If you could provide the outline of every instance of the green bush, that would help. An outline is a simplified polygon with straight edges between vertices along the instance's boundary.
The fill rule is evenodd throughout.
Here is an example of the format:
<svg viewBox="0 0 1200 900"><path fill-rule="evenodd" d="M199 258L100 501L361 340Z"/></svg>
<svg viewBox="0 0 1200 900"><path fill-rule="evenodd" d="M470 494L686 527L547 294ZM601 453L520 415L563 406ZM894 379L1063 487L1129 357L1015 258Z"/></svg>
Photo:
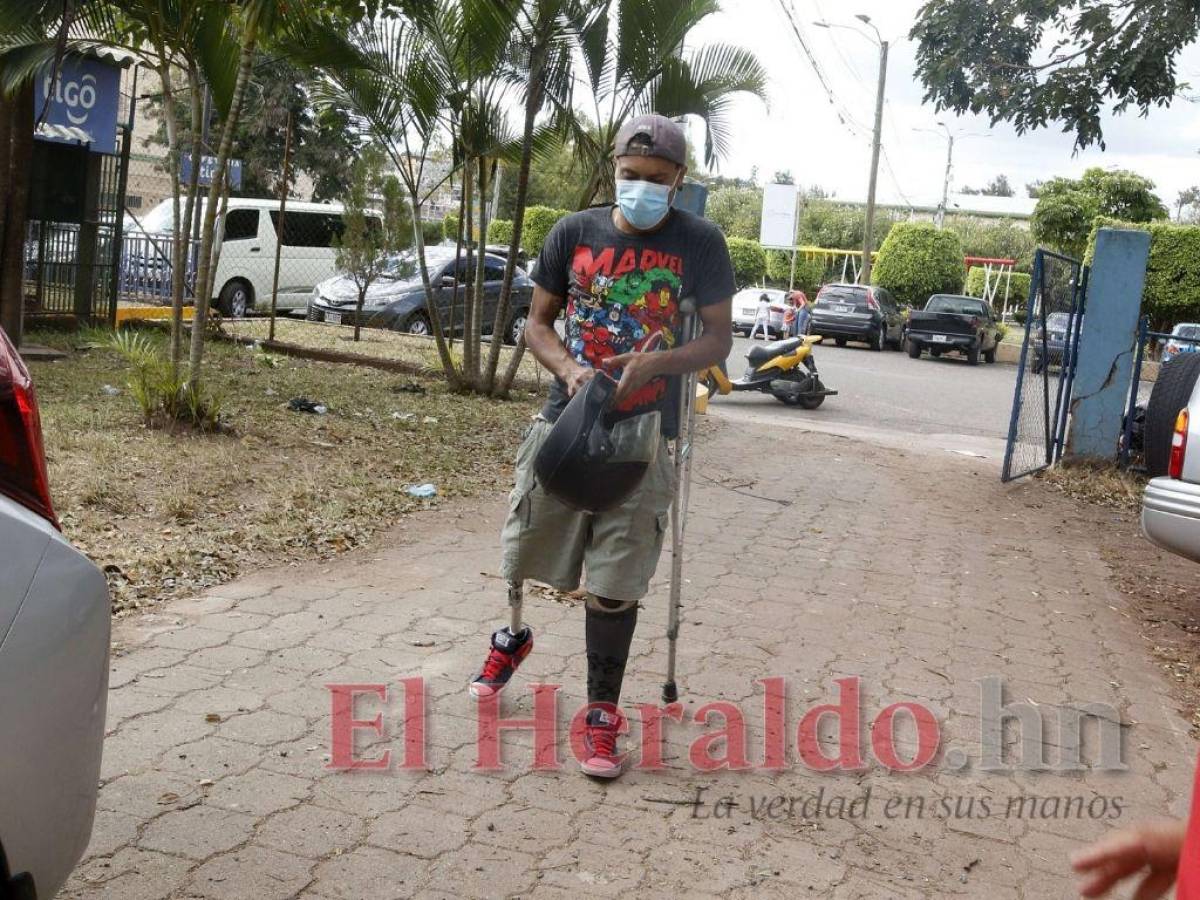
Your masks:
<svg viewBox="0 0 1200 900"><path fill-rule="evenodd" d="M767 254L757 241L742 238L733 237L726 239L738 286L742 287L760 283L767 275Z"/></svg>
<svg viewBox="0 0 1200 900"><path fill-rule="evenodd" d="M1031 281L1031 275L1014 271L1011 277L1011 283L1008 289L1008 301L1010 306L1024 304L1028 298ZM981 266L972 266L967 275L965 293L970 296L982 298L984 294L985 280L985 269ZM993 270L993 279L1000 278L1001 283L996 295L996 304L1002 306L1005 296L1004 276Z"/></svg>
<svg viewBox="0 0 1200 900"><path fill-rule="evenodd" d="M541 206L531 206L526 209L523 226L522 239L523 248L531 258L539 254L550 231L559 220L569 214L569 211Z"/></svg>
<svg viewBox="0 0 1200 900"><path fill-rule="evenodd" d="M459 219L456 214L450 213L445 216L442 221L442 237L446 240L456 242L458 238Z"/></svg>
<svg viewBox="0 0 1200 900"><path fill-rule="evenodd" d="M880 249L872 273L874 282L892 292L902 304L913 306L922 305L933 293L958 293L962 288L965 275L961 242L951 230L939 230L930 223L898 223L892 229Z"/></svg>
<svg viewBox="0 0 1200 900"><path fill-rule="evenodd" d="M488 223L487 242L489 244L506 246L510 244L513 232L513 221L505 219L494 219Z"/></svg>
<svg viewBox="0 0 1200 900"><path fill-rule="evenodd" d="M798 254L795 263L794 278L792 271L792 258L790 252L783 250L772 249L766 251L767 261L767 281L773 286L786 288L791 284L798 290L804 291L811 299L826 281L827 267L827 260L822 257L809 258L802 254Z"/></svg>
<svg viewBox="0 0 1200 900"><path fill-rule="evenodd" d="M422 234L423 240L426 245L438 244L444 239L444 221L440 222L431 220L422 220Z"/></svg>
<svg viewBox="0 0 1200 900"><path fill-rule="evenodd" d="M1167 331L1179 321L1195 321L1200 319L1200 226L1156 222L1147 224L1126 222L1100 217L1095 220L1084 259L1086 264L1092 265L1097 234L1100 228L1138 229L1148 231L1152 237L1141 311L1150 317L1152 330Z"/></svg>
<svg viewBox="0 0 1200 900"><path fill-rule="evenodd" d="M966 257L993 258L1015 259L1015 272L1031 272L1036 243L1029 229L1007 220L998 221L966 216L951 216L946 219L946 228L958 234Z"/></svg>

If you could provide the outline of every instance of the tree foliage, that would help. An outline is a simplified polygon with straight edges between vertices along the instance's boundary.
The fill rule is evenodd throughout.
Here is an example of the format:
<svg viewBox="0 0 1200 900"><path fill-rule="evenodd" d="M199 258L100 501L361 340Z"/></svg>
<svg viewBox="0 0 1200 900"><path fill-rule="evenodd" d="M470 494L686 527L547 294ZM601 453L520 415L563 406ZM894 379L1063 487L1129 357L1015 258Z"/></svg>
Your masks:
<svg viewBox="0 0 1200 900"><path fill-rule="evenodd" d="M553 227L560 219L569 214L569 210L536 206L532 206L526 209L523 242L523 247L530 257L539 255L546 238Z"/></svg>
<svg viewBox="0 0 1200 900"><path fill-rule="evenodd" d="M1014 259L1016 271L1030 272L1037 243L1028 229L1010 220L992 220L966 216L951 216L946 218L945 227L959 236L965 256L994 259Z"/></svg>
<svg viewBox="0 0 1200 900"><path fill-rule="evenodd" d="M761 283L767 274L767 257L761 245L755 240L733 237L726 240L738 287L743 287Z"/></svg>
<svg viewBox="0 0 1200 900"><path fill-rule="evenodd" d="M730 186L709 192L705 215L720 227L727 237L736 237L746 239L757 239L760 234L763 196L761 188L749 186L744 187Z"/></svg>
<svg viewBox="0 0 1200 900"><path fill-rule="evenodd" d="M1148 222L1167 217L1167 210L1154 192L1154 182L1130 171L1090 168L1078 179L1058 177L1041 184L1038 202L1031 223L1032 232L1035 239L1055 250L1077 258L1084 254L1094 220L1101 216L1133 222Z"/></svg>
<svg viewBox="0 0 1200 900"><path fill-rule="evenodd" d="M1010 121L1019 133L1057 123L1075 135L1077 148L1105 144L1100 118L1112 102L1117 113L1133 108L1144 114L1152 108L1170 103L1181 89L1176 60L1182 50L1196 41L1200 26L1200 6L1193 0L962 0L926 0L910 36L917 42L917 75L926 88L926 100L942 110L988 114L994 121Z"/></svg>
<svg viewBox="0 0 1200 900"><path fill-rule="evenodd" d="M355 283L357 295L354 341L359 340L363 305L369 288L395 264L394 255L413 244L412 219L397 178L387 174L385 169L386 157L377 147L369 147L351 167L349 186L342 198L344 209L342 234L335 239L335 265Z"/></svg>
<svg viewBox="0 0 1200 900"><path fill-rule="evenodd" d="M962 187L961 193L967 195L975 195L1005 197L1015 197L1015 191L1012 187L1006 175L1000 173L982 188Z"/></svg>
<svg viewBox="0 0 1200 900"><path fill-rule="evenodd" d="M939 230L930 223L898 223L893 227L881 246L872 274L873 281L890 291L903 303L910 306L922 305L933 293L957 293L962 290L965 276L962 246L956 234L948 230Z"/></svg>

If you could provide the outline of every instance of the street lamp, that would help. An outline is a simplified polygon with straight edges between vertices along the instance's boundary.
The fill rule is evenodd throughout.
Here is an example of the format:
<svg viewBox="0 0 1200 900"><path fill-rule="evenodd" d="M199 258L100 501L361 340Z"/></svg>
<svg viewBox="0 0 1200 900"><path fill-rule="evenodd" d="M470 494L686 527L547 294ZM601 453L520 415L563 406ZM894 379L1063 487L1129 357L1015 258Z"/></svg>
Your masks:
<svg viewBox="0 0 1200 900"><path fill-rule="evenodd" d="M843 28L859 34L879 47L880 53L871 163L864 234L862 265L860 271L861 283L869 283L872 266L877 181L881 146L881 138L889 44L883 37L868 15L859 13L854 17L875 31L875 38L855 27L819 21L813 24L825 28Z"/></svg>

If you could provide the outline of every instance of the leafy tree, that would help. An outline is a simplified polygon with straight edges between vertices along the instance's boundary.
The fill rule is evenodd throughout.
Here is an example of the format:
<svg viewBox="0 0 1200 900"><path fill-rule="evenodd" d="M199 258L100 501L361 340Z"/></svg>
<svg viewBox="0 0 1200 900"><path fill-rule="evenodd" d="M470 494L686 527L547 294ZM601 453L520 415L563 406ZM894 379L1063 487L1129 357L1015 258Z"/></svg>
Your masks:
<svg viewBox="0 0 1200 900"><path fill-rule="evenodd" d="M994 121L1010 121L1020 133L1056 122L1075 135L1077 148L1104 143L1101 116L1113 101L1118 114L1132 107L1143 113L1172 102L1182 87L1177 74L1177 58L1182 50L1196 41L1200 23L1195 0L1009 0L1002 2L971 0L927 0L910 35L917 43L917 74L926 89L926 99L938 109L988 114Z"/></svg>
<svg viewBox="0 0 1200 900"><path fill-rule="evenodd" d="M574 124L575 146L587 177L576 208L588 207L597 197L611 198L614 192L611 154L617 132L632 115L648 108L668 116L694 115L705 121L705 164L710 167L727 155L733 132L731 96L743 92L762 98L766 96L767 73L752 51L725 44L712 44L696 47L686 43L690 32L718 8L714 0L614 0L603 5L579 36L585 74L582 85L590 94L589 112L594 111L594 126Z"/></svg>
<svg viewBox="0 0 1200 900"><path fill-rule="evenodd" d="M995 259L1014 259L1016 271L1027 272L1031 270L1036 243L1029 229L1009 220L991 220L967 216L949 216L944 226L959 236L965 256Z"/></svg>
<svg viewBox="0 0 1200 900"><path fill-rule="evenodd" d="M1200 186L1194 186L1181 191L1178 195L1176 202L1176 220L1182 222L1194 222L1199 218L1197 214L1197 207L1200 207ZM1185 211L1188 215L1185 220Z"/></svg>
<svg viewBox="0 0 1200 900"><path fill-rule="evenodd" d="M963 247L956 234L946 229L940 230L930 223L904 223L895 224L881 246L876 263L872 271L872 280L890 291L903 303L910 306L922 305L933 293L957 293L962 290L965 276Z"/></svg>
<svg viewBox="0 0 1200 900"><path fill-rule="evenodd" d="M791 171L786 169L784 170L776 171L773 177L772 182L779 184L795 184Z"/></svg>
<svg viewBox="0 0 1200 900"><path fill-rule="evenodd" d="M1167 210L1153 191L1155 183L1135 173L1121 170L1109 171L1099 168L1090 168L1080 179L1054 178L1043 183L1031 223L1032 234L1036 240L1068 255L1082 258L1093 222L1099 215L1133 222L1146 222L1167 218Z"/></svg>
<svg viewBox="0 0 1200 900"><path fill-rule="evenodd" d="M1012 197L1016 195L1006 175L1000 174L984 187L980 189L965 187L960 192L966 195L976 195L1006 197Z"/></svg>
<svg viewBox="0 0 1200 900"><path fill-rule="evenodd" d="M707 199L706 216L718 225L727 236L748 239L757 239L760 234L763 196L762 190L756 187L740 187L730 186L711 191Z"/></svg>
<svg viewBox="0 0 1200 900"><path fill-rule="evenodd" d="M354 282L357 293L354 341L360 340L360 324L366 295L372 284L397 265L396 254L412 245L413 224L398 178L385 174L386 156L377 147L369 147L351 167L349 188L343 196L344 212L344 230L335 243L335 266ZM375 208L374 199L379 197L379 209Z"/></svg>
<svg viewBox="0 0 1200 900"><path fill-rule="evenodd" d="M865 229L865 208L840 204L833 201L817 200L805 205L800 217L798 232L800 245L847 250L862 247ZM883 241L896 220L895 214L885 210L878 210L874 227L876 239Z"/></svg>
<svg viewBox="0 0 1200 900"><path fill-rule="evenodd" d="M569 140L559 143L531 168L526 200L527 207L540 206L555 208L572 208L577 200L583 175L581 168L575 159L573 145ZM511 220L516 207L518 183L516 177L508 177L507 169L501 187L496 215Z"/></svg>
<svg viewBox="0 0 1200 900"><path fill-rule="evenodd" d="M1040 196L1042 188L1044 184L1044 180L1035 180L1026 184L1026 192L1028 197L1032 199L1038 199Z"/></svg>

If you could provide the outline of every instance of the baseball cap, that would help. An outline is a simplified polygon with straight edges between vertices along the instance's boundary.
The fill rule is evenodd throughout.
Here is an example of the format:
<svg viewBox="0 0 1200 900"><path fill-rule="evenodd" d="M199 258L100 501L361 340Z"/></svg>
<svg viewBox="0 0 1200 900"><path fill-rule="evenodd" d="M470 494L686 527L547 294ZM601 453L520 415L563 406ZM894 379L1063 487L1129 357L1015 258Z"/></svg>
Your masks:
<svg viewBox="0 0 1200 900"><path fill-rule="evenodd" d="M686 166L687 141L682 127L667 117L652 113L637 116L625 123L618 132L614 146L614 157L634 155L660 157L681 166Z"/></svg>

